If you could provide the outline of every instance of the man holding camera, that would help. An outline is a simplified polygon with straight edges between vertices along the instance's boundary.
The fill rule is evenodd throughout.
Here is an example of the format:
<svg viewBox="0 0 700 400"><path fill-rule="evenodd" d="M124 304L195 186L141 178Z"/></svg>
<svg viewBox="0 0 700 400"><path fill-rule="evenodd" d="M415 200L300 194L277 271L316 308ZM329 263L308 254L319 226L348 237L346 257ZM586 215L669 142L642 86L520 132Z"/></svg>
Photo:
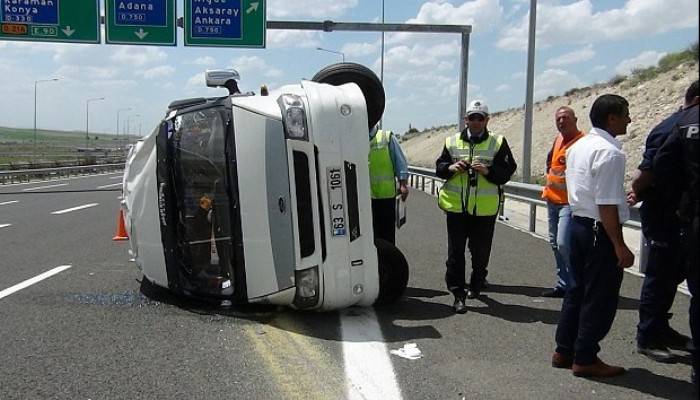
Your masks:
<svg viewBox="0 0 700 400"><path fill-rule="evenodd" d="M436 162L436 175L446 180L439 194L439 205L446 213L448 240L448 254L445 279L448 289L455 295L454 307L455 313L466 313L465 297L472 299L478 297L485 283L495 224L502 196L501 186L509 181L517 166L507 142L503 136L491 134L487 128L489 117L488 107L483 101L473 100L466 110L466 128L461 132L448 137L441 155ZM468 291L465 279L465 250L467 239L472 263L472 271Z"/></svg>

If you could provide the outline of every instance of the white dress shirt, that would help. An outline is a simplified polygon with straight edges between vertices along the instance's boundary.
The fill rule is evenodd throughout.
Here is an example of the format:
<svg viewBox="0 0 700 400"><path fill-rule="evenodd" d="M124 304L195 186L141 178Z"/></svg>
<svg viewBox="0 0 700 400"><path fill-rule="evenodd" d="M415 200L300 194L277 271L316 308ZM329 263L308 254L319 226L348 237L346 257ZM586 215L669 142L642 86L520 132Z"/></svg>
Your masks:
<svg viewBox="0 0 700 400"><path fill-rule="evenodd" d="M592 128L589 134L581 138L566 151L566 176L568 199L573 215L591 218L600 221L598 205L617 205L620 224L629 219L629 213L624 186L625 167L626 157L620 142L603 129Z"/></svg>

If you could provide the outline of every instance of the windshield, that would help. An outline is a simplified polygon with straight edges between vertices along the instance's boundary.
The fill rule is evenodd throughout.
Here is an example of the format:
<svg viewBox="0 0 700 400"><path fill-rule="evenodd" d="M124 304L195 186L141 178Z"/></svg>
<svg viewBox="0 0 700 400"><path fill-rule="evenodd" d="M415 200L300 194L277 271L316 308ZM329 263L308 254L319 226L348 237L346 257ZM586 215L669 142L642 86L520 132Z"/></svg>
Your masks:
<svg viewBox="0 0 700 400"><path fill-rule="evenodd" d="M232 278L233 265L230 214L230 201L227 188L225 139L226 135L226 121L223 107L216 107L181 114L174 118L174 131L170 139L173 158L173 177L177 202L178 226L177 236L184 260L180 264L186 279L185 285L196 291L222 295L229 295L233 293Z"/></svg>

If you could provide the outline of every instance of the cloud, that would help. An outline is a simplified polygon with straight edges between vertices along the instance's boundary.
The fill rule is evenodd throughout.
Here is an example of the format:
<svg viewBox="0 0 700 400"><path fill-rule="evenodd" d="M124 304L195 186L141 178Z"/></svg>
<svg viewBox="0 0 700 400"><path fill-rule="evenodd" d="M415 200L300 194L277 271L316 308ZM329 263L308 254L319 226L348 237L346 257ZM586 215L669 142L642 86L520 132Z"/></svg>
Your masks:
<svg viewBox="0 0 700 400"><path fill-rule="evenodd" d="M561 5L557 0L539 3L537 10L537 45L542 48L557 44L588 43L648 36L669 31L698 26L698 5L696 0L676 0L671 4L666 0L627 0L623 7L595 12L591 0L580 0L570 4ZM506 27L496 45L504 50L523 50L527 49L529 19L529 15L525 15L516 23Z"/></svg>
<svg viewBox="0 0 700 400"><path fill-rule="evenodd" d="M607 69L607 66L605 65L595 65L597 66L593 67L591 71L596 72L602 71Z"/></svg>
<svg viewBox="0 0 700 400"><path fill-rule="evenodd" d="M595 56L595 52L591 44L586 46L568 53L566 53L557 57L549 59L546 63L546 65L552 67L561 66L580 63L591 59Z"/></svg>
<svg viewBox="0 0 700 400"><path fill-rule="evenodd" d="M216 59L210 56L203 56L205 57L201 57L197 58L190 63L191 64L202 66L213 66L217 64Z"/></svg>
<svg viewBox="0 0 700 400"><path fill-rule="evenodd" d="M511 75L511 79L516 80L521 80L526 78L527 74L524 72L516 72L512 74Z"/></svg>
<svg viewBox="0 0 700 400"><path fill-rule="evenodd" d="M358 58L363 57L374 54L380 52L382 42L378 41L373 43L350 43L346 44L342 47L340 51L346 54L347 57Z"/></svg>
<svg viewBox="0 0 700 400"><path fill-rule="evenodd" d="M443 24L472 25L475 32L483 32L492 30L500 21L503 13L503 9L500 5L499 0L475 0L471 1L467 1L460 5L456 6L448 2L442 1L427 2L422 5L416 17L407 21L407 23L428 24Z"/></svg>
<svg viewBox="0 0 700 400"><path fill-rule="evenodd" d="M507 84L502 84L498 86L495 89L496 92L505 92L511 89L511 86Z"/></svg>
<svg viewBox="0 0 700 400"><path fill-rule="evenodd" d="M196 89L198 89L206 87L206 80L204 72L201 72L194 75L189 78L186 84L186 88L189 90Z"/></svg>
<svg viewBox="0 0 700 400"><path fill-rule="evenodd" d="M292 47L299 48L311 48L320 46L320 32L312 31L284 30L267 30L267 47L272 48L288 48Z"/></svg>
<svg viewBox="0 0 700 400"><path fill-rule="evenodd" d="M134 74L141 76L145 79L151 80L152 79L162 78L170 76L175 73L175 68L171 66L167 65L163 65L145 70L138 71Z"/></svg>
<svg viewBox="0 0 700 400"><path fill-rule="evenodd" d="M622 75L627 75L637 68L643 68L656 65L660 59L668 53L649 50L650 51L645 51L632 58L621 61L615 68L615 72Z"/></svg>
<svg viewBox="0 0 700 400"><path fill-rule="evenodd" d="M167 55L164 51L154 47L123 46L119 46L119 49L110 56L110 60L122 64L132 67L138 67L159 62L163 62L167 59Z"/></svg>
<svg viewBox="0 0 700 400"><path fill-rule="evenodd" d="M358 0L295 0L291 1L287 0L269 0L267 7L267 15L273 18L286 18L291 17L310 18L315 19L322 18L326 19L343 15L349 10L358 6Z"/></svg>
<svg viewBox="0 0 700 400"><path fill-rule="evenodd" d="M257 56L241 56L231 60L231 67L243 74L244 73L259 74L266 77L279 77L282 75L282 71L269 65L265 60Z"/></svg>
<svg viewBox="0 0 700 400"><path fill-rule="evenodd" d="M560 69L548 69L539 74L535 79L535 84L534 99L539 100L551 95L558 95L571 88L583 86L581 80L575 75Z"/></svg>

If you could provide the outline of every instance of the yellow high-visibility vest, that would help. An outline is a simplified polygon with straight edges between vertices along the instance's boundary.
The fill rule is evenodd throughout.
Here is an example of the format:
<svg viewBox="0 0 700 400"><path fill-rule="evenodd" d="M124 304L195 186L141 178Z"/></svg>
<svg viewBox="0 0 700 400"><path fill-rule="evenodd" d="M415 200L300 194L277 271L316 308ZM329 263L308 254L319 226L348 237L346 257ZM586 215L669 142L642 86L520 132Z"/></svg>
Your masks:
<svg viewBox="0 0 700 400"><path fill-rule="evenodd" d="M465 212L477 216L492 216L498 213L500 202L500 186L490 182L483 176L475 171L476 177L476 185L470 185L468 171L454 174L441 188L438 201L439 207L445 211L457 213ZM445 145L452 158L453 162L464 160L470 164L477 160L491 167L494 158L503 143L503 135L491 135L481 143L473 144L461 140L461 133L457 134L447 138Z"/></svg>
<svg viewBox="0 0 700 400"><path fill-rule="evenodd" d="M379 130L370 143L369 164L371 191L371 195L373 199L381 199L394 198L396 195L396 182L393 163L391 157L389 146L393 132L387 131Z"/></svg>

